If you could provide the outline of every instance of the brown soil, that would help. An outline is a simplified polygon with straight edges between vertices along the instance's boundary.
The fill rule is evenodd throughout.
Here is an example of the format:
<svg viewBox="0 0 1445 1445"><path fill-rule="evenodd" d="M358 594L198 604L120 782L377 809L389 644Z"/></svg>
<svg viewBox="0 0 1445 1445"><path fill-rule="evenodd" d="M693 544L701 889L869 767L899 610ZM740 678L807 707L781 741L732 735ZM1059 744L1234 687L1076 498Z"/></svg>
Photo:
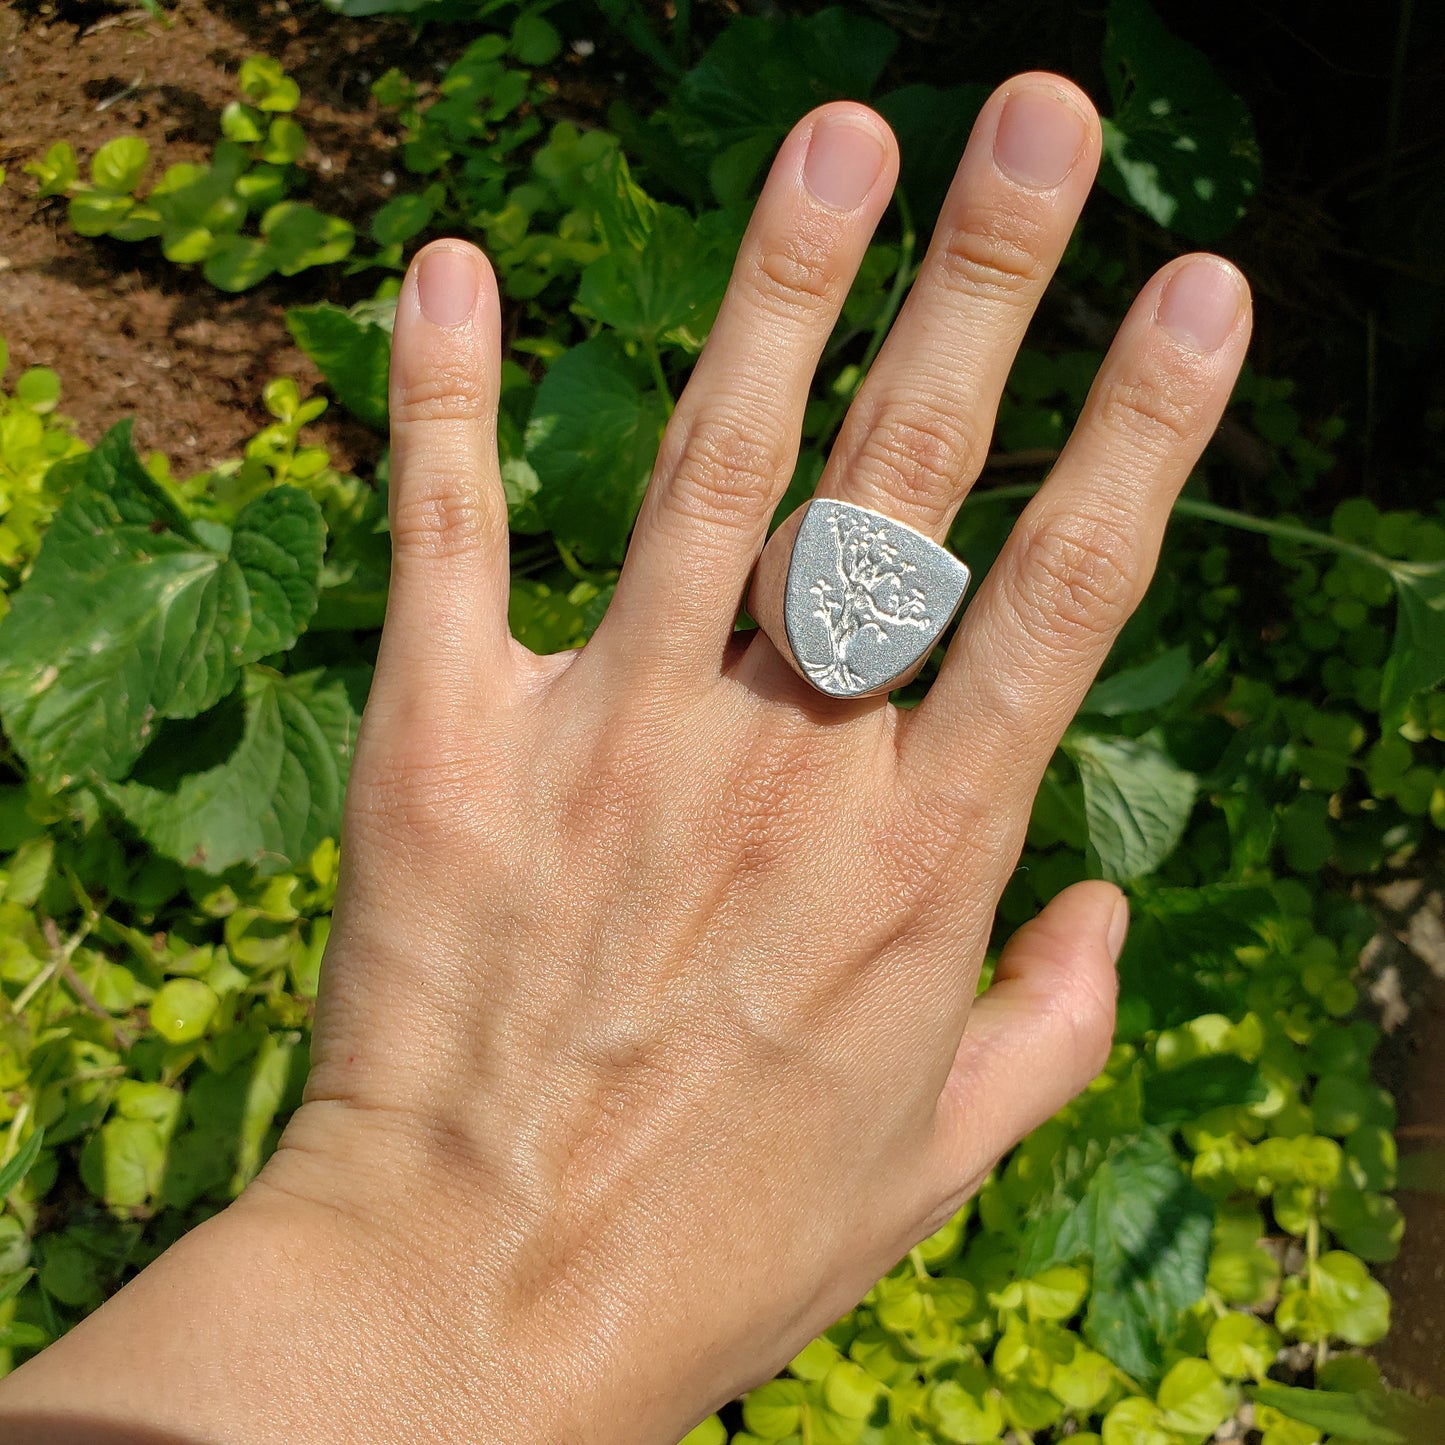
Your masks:
<svg viewBox="0 0 1445 1445"><path fill-rule="evenodd" d="M9 345L13 369L43 363L61 373L64 410L91 441L119 418L135 415L137 445L166 452L180 473L198 470L231 455L266 419L258 398L267 378L285 373L315 388L321 379L285 332L282 305L320 299L345 299L333 266L229 298L160 256L156 245L85 240L70 230L61 200L38 201L22 166L60 138L71 141L84 164L101 143L119 133L140 134L152 145L152 176L170 162L203 159L218 136L220 110L235 97L239 62L260 50L277 57L300 82L303 98L298 116L311 142L303 164L313 178L306 199L353 220L367 215L389 193L382 177L395 166L394 141L366 94L370 81L393 62L411 31L392 22L347 22L310 3L291 10L284 0L234 4L234 0L179 0L164 21L107 6L69 1L0 9L0 162L9 172L0 200L0 331ZM315 429L341 466L357 465L376 454L378 440L335 407Z"/></svg>
<svg viewBox="0 0 1445 1445"><path fill-rule="evenodd" d="M1381 1080L1396 1095L1399 1111L1400 1188L1395 1195L1405 1217L1406 1230L1401 1255L1380 1272L1393 1297L1392 1329L1375 1353L1389 1380L1421 1394L1445 1394L1445 1179L1445 1027L1445 858L1426 862L1416 876L1377 888L1373 900L1383 925L1362 959L1372 997L1389 1032L1377 1063Z"/></svg>

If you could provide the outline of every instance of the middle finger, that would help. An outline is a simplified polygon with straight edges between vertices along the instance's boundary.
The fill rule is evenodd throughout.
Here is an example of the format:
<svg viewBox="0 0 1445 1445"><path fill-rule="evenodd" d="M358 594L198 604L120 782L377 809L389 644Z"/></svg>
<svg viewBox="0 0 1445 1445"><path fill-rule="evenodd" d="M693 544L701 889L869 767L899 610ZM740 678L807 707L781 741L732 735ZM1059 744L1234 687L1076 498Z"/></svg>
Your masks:
<svg viewBox="0 0 1445 1445"><path fill-rule="evenodd" d="M817 492L883 513L941 541L987 455L998 401L1024 333L1069 239L1098 167L1100 136L1096 112L1080 89L1057 76L1034 72L1011 79L986 102L974 127L911 294L845 420Z"/></svg>

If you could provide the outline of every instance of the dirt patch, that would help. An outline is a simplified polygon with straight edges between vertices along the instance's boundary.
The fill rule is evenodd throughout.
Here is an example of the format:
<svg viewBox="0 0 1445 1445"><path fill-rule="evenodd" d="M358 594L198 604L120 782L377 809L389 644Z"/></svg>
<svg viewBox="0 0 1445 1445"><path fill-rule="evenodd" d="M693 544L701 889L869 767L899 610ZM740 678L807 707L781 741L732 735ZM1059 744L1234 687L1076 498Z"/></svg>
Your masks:
<svg viewBox="0 0 1445 1445"><path fill-rule="evenodd" d="M258 400L265 380L286 373L315 388L321 378L291 342L282 313L284 305L320 299L348 300L375 284L375 275L349 281L327 268L231 297L212 290L197 274L166 263L152 242L133 245L76 237L60 200L39 201L21 166L59 139L69 140L84 161L113 134L138 133L151 144L153 174L166 164L206 157L217 137L220 111L236 94L235 76L242 60L259 50L276 56L301 82L303 100L298 115L310 142L303 164L313 178L305 198L348 219L362 219L387 196L395 145L384 118L367 104L367 87L413 36L407 26L342 21L319 7L180 0L164 21L94 5L45 5L0 11L0 161L11 173L0 197L0 329L16 366L48 364L61 373L65 411L91 441L122 416L135 415L137 445L166 452L181 473L199 469L231 455L266 419ZM358 465L375 456L378 440L335 408L316 429L341 466ZM412 49L408 59L426 63L426 52Z"/></svg>
<svg viewBox="0 0 1445 1445"><path fill-rule="evenodd" d="M1395 1196L1405 1217L1406 1232L1400 1256L1380 1272L1393 1301L1392 1330L1374 1353L1392 1382L1422 1394L1445 1394L1445 1201L1445 1051L1439 1044L1445 1033L1445 858L1436 857L1405 879L1377 887L1372 898L1383 925L1362 959L1370 992L1388 1032L1376 1066L1380 1079L1395 1094L1399 1109L1400 1186Z"/></svg>

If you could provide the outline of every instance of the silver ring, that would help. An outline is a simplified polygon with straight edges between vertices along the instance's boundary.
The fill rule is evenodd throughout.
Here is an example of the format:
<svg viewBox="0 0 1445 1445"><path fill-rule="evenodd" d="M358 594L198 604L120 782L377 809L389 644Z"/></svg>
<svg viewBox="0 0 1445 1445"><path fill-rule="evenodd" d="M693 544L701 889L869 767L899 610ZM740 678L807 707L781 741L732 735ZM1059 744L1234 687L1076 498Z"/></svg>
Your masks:
<svg viewBox="0 0 1445 1445"><path fill-rule="evenodd" d="M852 698L886 692L912 679L960 606L971 576L966 565L927 535L879 513L834 499L816 498L798 509L776 529L758 560L747 608L784 658L818 690L830 696Z"/></svg>

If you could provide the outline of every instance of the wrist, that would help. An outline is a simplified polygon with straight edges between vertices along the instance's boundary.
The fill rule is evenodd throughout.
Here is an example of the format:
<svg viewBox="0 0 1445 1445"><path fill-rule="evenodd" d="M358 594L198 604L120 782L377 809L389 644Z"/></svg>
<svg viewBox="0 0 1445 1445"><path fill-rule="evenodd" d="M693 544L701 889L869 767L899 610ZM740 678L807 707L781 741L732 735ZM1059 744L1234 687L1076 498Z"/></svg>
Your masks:
<svg viewBox="0 0 1445 1445"><path fill-rule="evenodd" d="M473 1298L442 1270L417 1271L346 1210L290 1195L273 1180L255 1182L235 1204L188 1234L78 1327L0 1384L0 1435L15 1445L94 1445L97 1440L129 1445L165 1439L177 1445L304 1439L317 1445L375 1445L413 1438L490 1442L599 1442L612 1437L580 1417L587 1386L508 1335L490 1300Z"/></svg>

